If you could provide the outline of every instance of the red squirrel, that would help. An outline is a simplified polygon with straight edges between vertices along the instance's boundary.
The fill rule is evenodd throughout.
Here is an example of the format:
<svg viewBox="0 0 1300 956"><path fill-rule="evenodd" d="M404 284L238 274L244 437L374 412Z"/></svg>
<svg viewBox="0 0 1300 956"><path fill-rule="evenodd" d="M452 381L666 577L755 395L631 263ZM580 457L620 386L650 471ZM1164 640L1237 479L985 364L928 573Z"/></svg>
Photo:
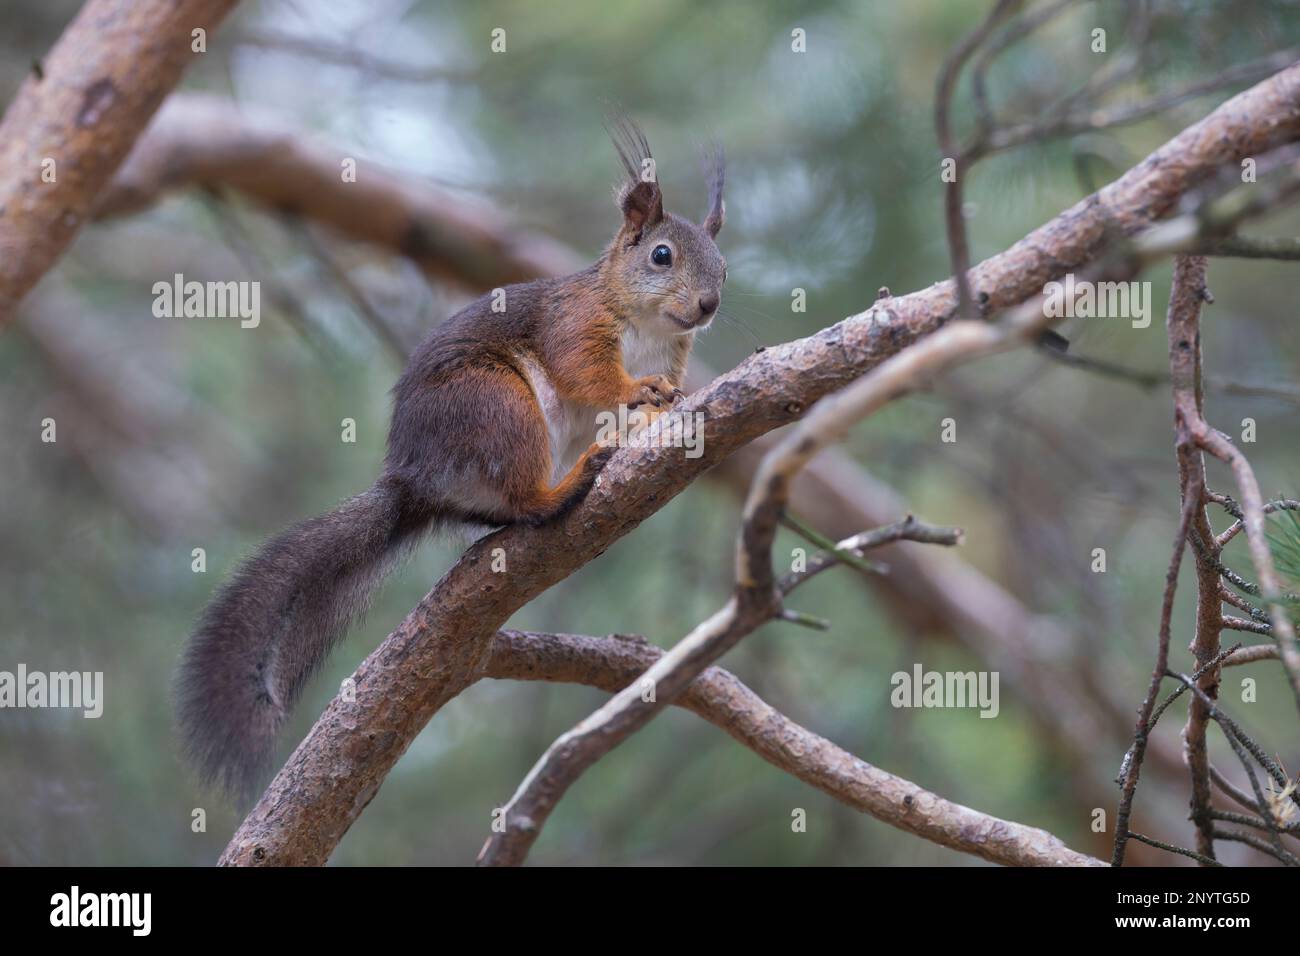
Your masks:
<svg viewBox="0 0 1300 956"><path fill-rule="evenodd" d="M599 414L648 404L652 416L677 400L695 333L709 324L719 305L727 268L715 240L724 222L722 150L709 156L707 213L700 226L665 211L647 139L629 119L612 122L610 133L627 177L617 192L623 224L596 263L572 275L507 286L474 301L431 332L412 355L393 391L393 410L383 470L373 486L332 511L295 525L267 541L216 594L200 618L180 663L176 687L177 717L184 751L205 783L218 785L241 803L250 799L274 752L277 734L306 683L354 618L363 611L384 573L430 529L449 524L499 525L544 522L563 514L586 494L613 450L594 443Z"/></svg>

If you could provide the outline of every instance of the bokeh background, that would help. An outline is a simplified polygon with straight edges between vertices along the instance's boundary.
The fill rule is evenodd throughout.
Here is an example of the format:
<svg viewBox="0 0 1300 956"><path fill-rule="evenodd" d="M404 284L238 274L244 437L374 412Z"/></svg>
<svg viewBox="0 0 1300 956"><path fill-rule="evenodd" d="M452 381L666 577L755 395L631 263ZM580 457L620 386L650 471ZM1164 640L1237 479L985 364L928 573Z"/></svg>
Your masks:
<svg viewBox="0 0 1300 956"><path fill-rule="evenodd" d="M99 721L60 711L0 711L0 862L12 864L211 864L238 819L177 760L168 683L191 622L235 563L269 533L367 487L378 469L398 364L317 252L322 234L229 195L181 191L143 213L89 226L0 341L0 668L105 671L106 707ZM622 104L649 132L669 209L701 214L700 143L719 139L730 155L723 314L696 349L715 370L868 307L880 285L905 293L948 274L932 109L936 75L947 51L990 7L980 2L696 2L347 0L321 5L271 0L238 6L182 85L270 113L351 155L421 178L595 257L616 228L616 161L600 124L609 103ZM979 670L987 665L940 623L925 628L846 568L828 572L799 593L795 606L833 621L828 634L768 625L724 661L778 709L858 755L965 805L1054 831L1076 848L1105 855L1110 835L1090 832L1094 807L1113 815L1125 730L1146 686L1177 503L1169 394L1022 355L985 362L891 406L856 430L845 449L925 520L967 528L961 557L1069 634L1065 655L1120 708L1089 748L1067 748L1003 679L1000 716L891 709L889 675L898 669ZM563 802L531 857L535 863L968 865L979 862L891 829L784 775L689 713L670 712L600 763ZM420 736L333 856L337 864L464 864L474 859L491 817L549 742L605 699L588 688L484 681L447 706ZM726 599L739 506L735 485L704 479L595 562L518 613L514 626L585 633L639 633L668 646ZM1184 102L1142 123L1000 153L978 166L966 188L974 259L997 252L1135 162L1241 85ZM1129 102L1298 42L1300 9L1282 0L1158 1L1141 67L1104 102ZM1300 349L1294 264L1215 259L1204 326L1207 371L1228 380L1295 388ZM1089 29L1107 27L1112 56L1125 51L1126 2L1082 2L1003 56L988 77L999 115L1026 119L1088 81L1105 58L1088 51ZM396 575L308 692L283 743L286 756L340 683L446 570L463 543L432 542ZM349 279L409 342L469 298L384 252L325 236ZM1248 450L1266 494L1300 494L1296 400L1210 391L1208 417L1231 435L1253 417L1259 438ZM189 278L262 281L263 324L153 317L151 285L180 272ZM1167 367L1163 319L1170 269L1151 269L1153 325L1077 321L1065 327L1075 352L1158 374ZM0 102L6 103L79 6L67 0L11 0L0 8ZM1259 681L1259 701L1235 712L1292 767L1297 761L1294 711L1275 664L1228 674L1227 701L1246 672ZM1186 780L1152 771L1139 794L1135 827L1186 844ZM1175 620L1176 665L1187 669L1192 617L1187 572ZM1293 235L1297 218L1288 212L1252 226L1260 234ZM969 90L957 97L958 130L970 129ZM58 420L58 443L39 441L44 417ZM1160 731L1176 747L1181 703ZM489 52L492 28L507 30L507 53ZM340 420L357 420L358 442L340 442ZM791 29L807 30L807 53L791 53ZM807 289L807 313L791 312L792 288ZM957 442L940 442L940 421L956 418ZM1107 549L1107 573L1090 572L1094 547ZM208 810L207 832L190 831L193 808ZM791 832L793 809L808 811L807 833ZM190 570L196 547L207 550L207 573ZM1211 464L1211 485L1227 489L1227 475ZM1233 763L1215 738L1215 762Z"/></svg>

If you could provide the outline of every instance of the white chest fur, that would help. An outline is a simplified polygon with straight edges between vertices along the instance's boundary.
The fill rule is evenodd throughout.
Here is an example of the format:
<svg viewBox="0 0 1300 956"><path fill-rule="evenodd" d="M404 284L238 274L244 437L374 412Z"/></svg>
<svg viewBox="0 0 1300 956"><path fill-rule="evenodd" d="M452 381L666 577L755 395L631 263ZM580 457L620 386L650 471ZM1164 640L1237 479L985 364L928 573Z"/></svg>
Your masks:
<svg viewBox="0 0 1300 956"><path fill-rule="evenodd" d="M552 458L552 481L558 481L596 437L599 427L597 416L601 411L617 411L579 404L563 398L539 363L529 360L524 362L524 367L547 422ZM644 331L630 324L621 339L622 361L627 373L634 378L667 373L671 368L677 337L670 333L662 335Z"/></svg>
<svg viewBox="0 0 1300 956"><path fill-rule="evenodd" d="M648 375L664 374L669 370L678 336L671 334L659 334L644 331L636 325L629 325L622 335L621 343L623 363L626 370L631 377L636 378Z"/></svg>

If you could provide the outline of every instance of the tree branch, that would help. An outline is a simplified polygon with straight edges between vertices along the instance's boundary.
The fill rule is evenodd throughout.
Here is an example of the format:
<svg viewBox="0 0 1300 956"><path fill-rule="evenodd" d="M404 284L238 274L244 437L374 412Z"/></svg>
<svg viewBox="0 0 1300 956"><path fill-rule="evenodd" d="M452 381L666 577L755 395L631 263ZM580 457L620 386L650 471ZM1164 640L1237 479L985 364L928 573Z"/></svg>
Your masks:
<svg viewBox="0 0 1300 956"><path fill-rule="evenodd" d="M234 190L256 204L281 214L302 215L353 237L403 254L432 276L477 290L572 271L581 264L567 247L538 233L513 228L491 209L462 201L417 178L397 174L348 151L320 143L266 113L244 110L229 101L209 96L189 94L171 97L96 206L95 215L102 218L138 211L159 200L167 191L184 187ZM357 174L354 182L343 181L342 162L346 157L357 160ZM223 131L218 138L208 134L213 128Z"/></svg>
<svg viewBox="0 0 1300 956"><path fill-rule="evenodd" d="M957 296L956 314L963 318L974 318L978 315L972 298L968 276L970 257L966 228L963 197L968 155L959 148L951 127L951 113L953 98L961 72L970 58L1000 24L1017 11L1024 0L998 0L993 8L977 28L963 38L945 60L937 81L934 114L936 135L942 158L954 162L953 180L945 182L944 196L945 224Z"/></svg>
<svg viewBox="0 0 1300 956"><path fill-rule="evenodd" d="M294 214L400 253L399 231L377 230L370 220L374 212L350 184L343 184L331 164L348 149L312 144L309 136L287 126L284 118L249 113L210 97L181 93L170 97L105 196L99 211L105 217L141 210L173 190L194 186L235 192L273 212L284 197L292 197ZM934 549L891 549L888 560L894 572L868 583L888 597L888 606L907 626L925 634L940 628L956 636L1001 673L1004 686L1013 687L1055 741L1079 759L1095 755L1097 741L1110 733L1128 732L1129 706L1114 695L1100 700L1068 673L1052 674L1056 659L1034 651L1035 646L1065 647L1071 639L1058 622L1032 612L1010 592L954 554ZM522 278L572 271L584 265L577 253L494 212L465 204L424 181L368 166L363 170L378 192L413 203L404 218L424 221L443 241L415 261L430 275L480 292ZM831 449L808 466L792 501L795 510L843 537L856 528L878 526L905 509L892 491L870 477L848 457ZM312 235L311 247L349 295L400 361L408 350L369 309L362 289L350 288L322 240ZM707 474L744 494L767 438L743 448ZM1185 773L1180 753L1157 739L1148 755L1168 775ZM1080 806L1092 807L1109 798L1085 772L1071 780ZM692 357L691 390L702 388L717 375ZM226 133L221 142L212 144L203 132L215 123ZM254 164L271 154L277 158L263 168L270 180L254 176ZM467 218L475 224L473 230L460 227Z"/></svg>
<svg viewBox="0 0 1300 956"><path fill-rule="evenodd" d="M992 817L948 801L907 781L869 764L779 713L727 670L711 667L703 672L673 703L694 713L718 727L776 767L857 810L930 841L999 864L1021 866L1070 865L1100 866L1102 861L1068 848L1057 838L1042 830ZM576 683L616 693L631 684L663 656L663 650L638 638L582 636L502 630L495 636L480 676L487 678Z"/></svg>
<svg viewBox="0 0 1300 956"><path fill-rule="evenodd" d="M1132 746L1126 755L1120 771L1121 796L1116 815L1115 840L1112 855L1112 867L1123 866L1127 841L1133 834L1128 827L1141 769L1152 726L1152 719L1160 687L1167 672L1173 607L1179 571L1194 513L1202 490L1195 486L1185 495L1165 580L1157 639L1157 651L1146 695L1140 708Z"/></svg>
<svg viewBox="0 0 1300 956"><path fill-rule="evenodd" d="M1184 423L1201 418L1203 405L1201 340L1198 326L1201 307L1207 296L1205 280L1208 261L1202 256L1178 256L1175 260L1173 282L1167 314L1170 372L1179 440L1176 447L1181 499L1195 495L1190 532L1201 545L1193 550L1197 584L1197 612L1195 634L1190 647L1200 671L1198 685L1210 699L1217 698L1220 670L1210 664L1220 653L1220 634L1224 626L1214 533L1203 501L1206 478L1203 456ZM1214 821L1210 816L1211 788L1206 740L1207 710L1193 697L1183 735L1186 759L1191 777L1191 817L1197 829L1197 851L1204 856L1214 859Z"/></svg>
<svg viewBox="0 0 1300 956"><path fill-rule="evenodd" d="M370 225L371 209L336 176L321 171L346 149L305 146L277 150L277 144L299 142L305 134L285 127L283 120L253 116L208 97L177 93L165 105L105 197L100 210L104 216L129 213L161 198L169 190L193 185L239 191L252 182L244 197L273 209L277 197L295 196L295 214L323 222L356 238L368 237L399 253L392 235ZM872 582L890 596L890 608L911 626L926 632L942 625L999 668L1005 682L1013 686L1055 738L1077 755L1090 755L1109 724L1128 732L1128 705L1116 699L1063 702L1062 696L1085 691L1044 674L1049 665L1031 646L1045 642L1061 647L1069 641L1059 624L1030 612L1015 596L955 555L915 548L890 557L897 573ZM367 178L381 178L377 191L415 199L405 218L423 220L444 242L417 261L429 275L482 291L523 278L573 271L584 265L578 254L545 237L513 225L489 209L482 214L421 181L367 168ZM838 529L842 534L883 523L904 509L889 490L867 475L848 458L831 450L811 464L802 477L807 492L795 496L794 507L824 527L840 524L842 516L858 514ZM711 471L744 495L762 449L752 443ZM1167 772L1183 774L1181 756L1158 740L1150 756ZM692 357L692 390L704 387L717 375ZM273 150L278 158L264 170L274 181L258 180L250 164ZM220 143L210 144L202 133L215 122L227 133ZM476 229L459 228L465 216L474 220ZM219 163L205 159L211 149L218 150ZM1103 794L1085 798L1094 807ZM404 358L403 345L393 353ZM294 159L308 163L295 169Z"/></svg>
<svg viewBox="0 0 1300 956"><path fill-rule="evenodd" d="M19 301L57 260L86 221L97 198L192 57L192 30L212 31L235 4L235 0L88 0L42 63L42 71L26 79L0 122L0 326L11 318Z"/></svg>
<svg viewBox="0 0 1300 956"><path fill-rule="evenodd" d="M837 561L900 538L949 544L960 541L960 530L925 527L911 518L891 526L850 537L814 558L804 572L792 574L778 584L772 571L770 551L784 499L760 517L761 532L756 532L749 507L738 548L737 585L728 603L654 663L636 683L625 686L597 712L557 740L539 760L502 812L503 827L494 831L477 858L483 865L519 865L524 859L558 801L584 771L659 713L730 647L768 621L786 616L782 601L796 587ZM746 555L751 547L763 556L765 571L754 583L743 580ZM881 366L880 374L908 355L910 351ZM745 540L756 534L763 539L753 544ZM816 408L800 429L816 419Z"/></svg>
<svg viewBox="0 0 1300 956"><path fill-rule="evenodd" d="M555 741L540 758L504 809L504 827L493 832L478 859L488 865L517 865L521 863L559 800L586 770L655 717L705 669L745 637L781 612L784 595L773 572L771 548L796 474L822 449L843 439L850 427L896 398L928 382L934 376L957 365L1031 342L1054 321L1036 298L999 324L970 321L954 322L889 359L845 390L822 399L764 458L752 482L737 543L734 591L722 608L688 634L647 671L638 686L627 686L597 711Z"/></svg>
<svg viewBox="0 0 1300 956"><path fill-rule="evenodd" d="M941 283L914 294L888 299L808 338L764 350L686 400L681 410L706 415L703 455L689 460L664 448L624 448L614 455L590 495L562 521L536 529L514 527L501 530L471 547L407 618L357 670L355 701L334 699L241 826L221 858L227 864L322 864L414 737L438 709L471 682L498 627L519 607L593 558L665 504L702 473L748 441L801 415L811 404L940 326L956 305L952 283ZM1237 96L1176 137L1115 182L1071 208L1006 251L971 269L972 286L988 296L990 310L1008 308L1042 291L1044 283L1093 260L1115 234L1132 235L1144 229L1212 171L1300 136L1300 67L1292 67ZM512 568L507 576L490 573L492 548L504 548Z"/></svg>

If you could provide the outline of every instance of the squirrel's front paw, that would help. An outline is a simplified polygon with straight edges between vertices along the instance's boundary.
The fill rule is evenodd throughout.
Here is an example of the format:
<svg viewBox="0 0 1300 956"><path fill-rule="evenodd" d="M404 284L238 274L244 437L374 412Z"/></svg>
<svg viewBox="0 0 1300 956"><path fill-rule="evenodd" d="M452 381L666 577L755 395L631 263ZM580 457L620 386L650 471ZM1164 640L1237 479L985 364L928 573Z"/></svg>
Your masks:
<svg viewBox="0 0 1300 956"><path fill-rule="evenodd" d="M644 404L651 404L657 408L672 403L684 393L662 374L643 377L634 381L632 390L624 404L630 410Z"/></svg>

